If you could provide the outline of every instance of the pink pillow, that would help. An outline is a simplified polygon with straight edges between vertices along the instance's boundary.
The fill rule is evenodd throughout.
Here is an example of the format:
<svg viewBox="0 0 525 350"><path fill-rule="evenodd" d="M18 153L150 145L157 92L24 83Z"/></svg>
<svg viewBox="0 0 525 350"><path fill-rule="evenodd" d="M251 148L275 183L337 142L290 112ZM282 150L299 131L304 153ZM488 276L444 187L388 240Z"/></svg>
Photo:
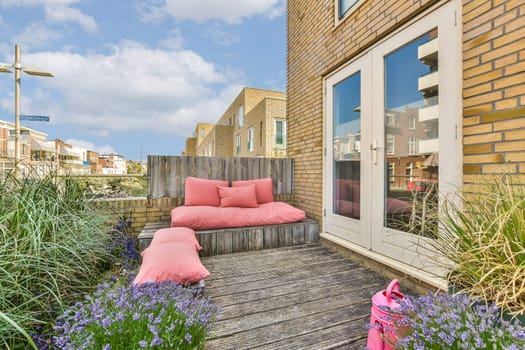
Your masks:
<svg viewBox="0 0 525 350"><path fill-rule="evenodd" d="M185 184L185 206L197 206L201 205L210 206L220 206L220 200L219 195L217 190L217 186L228 186L228 182L219 180L211 180L199 178L191 177L187 177Z"/></svg>
<svg viewBox="0 0 525 350"><path fill-rule="evenodd" d="M159 282L169 280L182 284L194 283L206 278L209 276L209 272L201 263L197 252L193 244L182 242L170 242L167 243L149 246L142 253L143 260L139 271L133 283L138 284L149 282Z"/></svg>
<svg viewBox="0 0 525 350"><path fill-rule="evenodd" d="M185 227L171 227L157 230L154 235L150 245L155 245L167 243L172 242L182 242L189 243L194 245L196 250L198 251L202 249L196 237L195 231L193 229Z"/></svg>
<svg viewBox="0 0 525 350"><path fill-rule="evenodd" d="M272 183L272 178L264 178L262 179L235 181L232 182L232 187L239 187L251 185L255 185L256 189L257 202L260 204L266 203L274 201Z"/></svg>
<svg viewBox="0 0 525 350"><path fill-rule="evenodd" d="M236 187L238 188L229 187L217 186L219 192L220 200L220 207L233 207L254 208L258 207L255 185L249 185L251 186Z"/></svg>

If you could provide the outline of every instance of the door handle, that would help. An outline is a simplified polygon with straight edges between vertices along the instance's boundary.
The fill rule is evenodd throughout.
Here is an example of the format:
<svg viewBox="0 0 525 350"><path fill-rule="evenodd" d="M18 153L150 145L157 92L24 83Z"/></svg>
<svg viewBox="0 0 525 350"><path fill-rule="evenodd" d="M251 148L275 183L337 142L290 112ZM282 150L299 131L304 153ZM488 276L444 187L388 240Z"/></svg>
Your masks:
<svg viewBox="0 0 525 350"><path fill-rule="evenodd" d="M378 160L377 157L377 151L382 148L380 147L378 147L377 144L377 140L373 140L373 142L370 146L370 150L372 151L372 160L374 165L377 165Z"/></svg>

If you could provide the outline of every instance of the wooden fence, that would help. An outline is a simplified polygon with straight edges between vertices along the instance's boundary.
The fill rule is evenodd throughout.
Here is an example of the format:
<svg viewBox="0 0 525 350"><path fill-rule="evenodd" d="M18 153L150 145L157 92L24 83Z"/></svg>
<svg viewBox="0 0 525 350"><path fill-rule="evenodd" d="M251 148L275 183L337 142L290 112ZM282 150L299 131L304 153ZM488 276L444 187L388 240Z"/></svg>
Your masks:
<svg viewBox="0 0 525 350"><path fill-rule="evenodd" d="M190 176L208 179L232 181L272 177L274 194L293 194L293 159L287 158L236 158L214 157L168 156L149 156L148 158L148 197L152 199L163 198L179 198L184 197L184 186L186 177Z"/></svg>

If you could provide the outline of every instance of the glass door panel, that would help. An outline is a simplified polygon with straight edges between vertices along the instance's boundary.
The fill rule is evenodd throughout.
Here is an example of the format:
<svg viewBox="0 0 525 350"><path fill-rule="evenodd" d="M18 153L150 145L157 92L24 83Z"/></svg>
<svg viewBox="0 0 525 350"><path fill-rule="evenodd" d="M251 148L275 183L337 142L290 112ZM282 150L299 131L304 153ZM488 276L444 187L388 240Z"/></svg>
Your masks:
<svg viewBox="0 0 525 350"><path fill-rule="evenodd" d="M336 84L333 88L333 165L333 213L339 215L355 219L359 219L361 215L360 199L361 143L361 73L358 72Z"/></svg>
<svg viewBox="0 0 525 350"><path fill-rule="evenodd" d="M437 29L433 29L385 56L384 61L384 127L385 143L384 162L385 166L384 181L384 227L434 238L437 229L436 218L438 204L439 156L439 80L437 34Z"/></svg>

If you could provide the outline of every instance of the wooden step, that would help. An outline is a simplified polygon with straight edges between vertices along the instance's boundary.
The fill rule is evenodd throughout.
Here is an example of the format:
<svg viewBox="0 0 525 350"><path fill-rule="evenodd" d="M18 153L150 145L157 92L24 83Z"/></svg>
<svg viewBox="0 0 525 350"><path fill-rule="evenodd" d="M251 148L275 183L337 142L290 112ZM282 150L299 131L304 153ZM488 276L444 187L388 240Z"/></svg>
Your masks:
<svg viewBox="0 0 525 350"><path fill-rule="evenodd" d="M200 256L209 256L240 252L247 251L251 251L297 245L316 243L319 242L319 226L318 222L312 219L306 219L301 221L293 223L261 226L235 228L217 229L200 231L196 231L197 238L203 249L199 253ZM138 236L139 242L139 250L142 251L149 246L155 232L159 229L169 227L169 222L147 223L142 231Z"/></svg>

